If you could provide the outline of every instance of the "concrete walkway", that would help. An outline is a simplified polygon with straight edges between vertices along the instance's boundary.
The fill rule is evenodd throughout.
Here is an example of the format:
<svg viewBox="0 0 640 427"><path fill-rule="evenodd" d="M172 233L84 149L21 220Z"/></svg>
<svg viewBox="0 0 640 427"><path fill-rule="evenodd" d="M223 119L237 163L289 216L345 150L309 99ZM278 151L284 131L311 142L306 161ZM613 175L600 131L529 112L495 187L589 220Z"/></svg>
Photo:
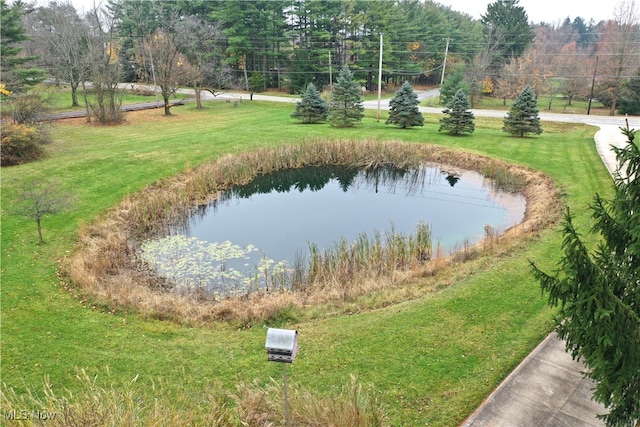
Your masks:
<svg viewBox="0 0 640 427"><path fill-rule="evenodd" d="M554 332L547 337L496 389L483 403L461 426L466 427L520 427L539 426L556 427L583 426L587 427L604 426L603 422L595 417L598 414L608 413L605 408L591 399L593 383L581 373L586 369L583 364L573 360L565 350L565 343L559 339ZM620 131L620 126L611 125L593 124L600 127L594 137L597 150L609 172L613 174L617 164L611 145L623 147L627 141ZM640 129L640 123L630 123L630 127Z"/></svg>
<svg viewBox="0 0 640 427"><path fill-rule="evenodd" d="M564 341L559 340L556 334L552 333L515 369L462 425L464 427L525 427L540 426L555 427L582 426L589 427L604 426L603 422L596 418L596 414L603 414L607 412L603 406L591 400L591 390L593 383L582 375L584 368L582 364L573 360L565 350Z"/></svg>

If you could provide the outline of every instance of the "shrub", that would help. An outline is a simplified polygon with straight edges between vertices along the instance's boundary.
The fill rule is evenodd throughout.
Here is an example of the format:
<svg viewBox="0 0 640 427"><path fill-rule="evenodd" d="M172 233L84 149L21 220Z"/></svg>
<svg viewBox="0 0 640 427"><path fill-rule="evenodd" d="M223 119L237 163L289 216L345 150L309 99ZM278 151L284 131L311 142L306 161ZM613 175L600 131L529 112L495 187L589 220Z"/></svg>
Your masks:
<svg viewBox="0 0 640 427"><path fill-rule="evenodd" d="M44 155L44 151L42 145L42 137L36 128L21 124L10 123L3 125L0 146L1 166L7 166L16 165L36 160Z"/></svg>
<svg viewBox="0 0 640 427"><path fill-rule="evenodd" d="M10 107L12 111L12 116L15 123L22 124L32 124L37 122L47 111L45 104L45 99L38 93L31 92L31 93L12 95L10 102Z"/></svg>

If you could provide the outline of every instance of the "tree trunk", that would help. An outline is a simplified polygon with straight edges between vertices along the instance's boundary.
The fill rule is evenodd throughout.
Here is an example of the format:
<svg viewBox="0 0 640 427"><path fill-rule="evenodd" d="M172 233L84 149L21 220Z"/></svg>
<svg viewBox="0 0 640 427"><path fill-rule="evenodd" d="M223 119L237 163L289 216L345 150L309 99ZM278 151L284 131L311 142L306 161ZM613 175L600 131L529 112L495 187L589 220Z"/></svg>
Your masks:
<svg viewBox="0 0 640 427"><path fill-rule="evenodd" d="M80 105L78 99L77 89L79 84L79 82L72 82L71 85L72 106L73 107L79 107Z"/></svg>
<svg viewBox="0 0 640 427"><path fill-rule="evenodd" d="M164 108L164 112L165 116L169 116L172 115L170 108L171 108L169 96L165 96L164 92L163 94Z"/></svg>
<svg viewBox="0 0 640 427"><path fill-rule="evenodd" d="M617 95L614 93L612 100L610 109L609 114L609 116L614 116L617 104Z"/></svg>
<svg viewBox="0 0 640 427"><path fill-rule="evenodd" d="M199 87L195 89L196 108L197 109L202 109L201 95L201 91Z"/></svg>
<svg viewBox="0 0 640 427"><path fill-rule="evenodd" d="M202 88L200 84L198 83L194 83L193 86L194 91L195 95L196 105L196 109L202 109L201 94Z"/></svg>
<svg viewBox="0 0 640 427"><path fill-rule="evenodd" d="M44 243L41 226L41 218L37 217L39 218L36 219L38 232L39 238L39 242L40 244L44 244Z"/></svg>

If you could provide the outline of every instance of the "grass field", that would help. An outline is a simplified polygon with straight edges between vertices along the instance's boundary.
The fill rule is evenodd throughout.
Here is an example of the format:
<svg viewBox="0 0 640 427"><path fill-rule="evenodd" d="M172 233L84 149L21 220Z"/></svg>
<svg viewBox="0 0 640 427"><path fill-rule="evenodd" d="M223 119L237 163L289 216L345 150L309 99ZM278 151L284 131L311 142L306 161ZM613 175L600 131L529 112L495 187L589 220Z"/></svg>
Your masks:
<svg viewBox="0 0 640 427"><path fill-rule="evenodd" d="M599 101L594 101L589 110L588 100L576 99L572 100L571 105L567 105L567 99L561 95L556 96L552 99L547 95L540 95L537 100L537 106L540 112L545 113L570 114L587 114L587 110L592 115L609 115L609 108L604 107ZM514 101L507 99L505 104L504 99L484 96L473 107L479 109L508 111ZM444 107L439 102L439 98L430 98L423 101L421 105L431 107Z"/></svg>
<svg viewBox="0 0 640 427"><path fill-rule="evenodd" d="M563 202L570 207L580 230L589 224L588 206L594 193L609 194L611 182L593 144L594 127L544 122L542 136L519 140L501 132L501 120L477 118L474 135L456 138L437 133L437 116L426 116L424 128L402 130L376 122L373 111L353 129L334 129L326 125L302 125L291 119L292 106L245 101L236 106L214 101L198 112L190 105L174 108L174 116L164 117L159 109L128 114L126 124L116 127L89 126L81 119L57 123L53 131L55 142L47 147L48 157L40 162L2 169L2 350L2 383L19 393L40 392L46 375L55 390L81 390L75 376L80 368L116 390L125 388L134 377L145 384L161 382L166 396L189 395L194 402L211 391L212 383L232 393L239 382L269 383L269 378L281 379L281 365L267 362L264 347L267 325L299 329L300 353L289 371L289 380L322 395L331 395L354 374L362 384L373 384L382 391L389 425L454 426L464 420L523 357L551 330L553 313L529 272L528 259L550 270L559 256L561 237L556 228L526 238L512 252L496 257L480 257L434 278L417 280L408 286L419 290L426 280L439 280L442 290L395 302L385 308L263 325L237 325L218 323L187 327L93 304L90 297L60 280L56 273L59 261L73 251L77 232L127 196L162 178L170 176L227 153L238 153L258 147L295 143L309 137L371 138L443 145L484 154L534 168L550 175L563 192ZM43 225L45 245L39 245L34 221L10 214L20 181L32 177L54 177L78 199L73 211L45 218Z"/></svg>

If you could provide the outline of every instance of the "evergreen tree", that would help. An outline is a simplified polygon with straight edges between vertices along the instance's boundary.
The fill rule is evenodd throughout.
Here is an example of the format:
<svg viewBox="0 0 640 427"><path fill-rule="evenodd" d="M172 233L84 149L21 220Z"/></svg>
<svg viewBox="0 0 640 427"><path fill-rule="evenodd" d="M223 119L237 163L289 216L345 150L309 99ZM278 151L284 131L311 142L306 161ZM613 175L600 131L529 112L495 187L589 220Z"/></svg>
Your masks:
<svg viewBox="0 0 640 427"><path fill-rule="evenodd" d="M415 126L424 126L424 119L418 108L419 102L418 97L409 83L405 82L390 101L390 113L388 118L385 123L388 124L395 124L403 128L409 128Z"/></svg>
<svg viewBox="0 0 640 427"><path fill-rule="evenodd" d="M363 116L364 106L363 108L360 92L360 86L354 79L353 73L349 69L348 65L344 65L341 69L335 83L329 105L329 111L328 120L331 125L335 127L353 127L356 122L360 122Z"/></svg>
<svg viewBox="0 0 640 427"><path fill-rule="evenodd" d="M520 57L535 38L535 34L529 23L528 17L525 9L519 5L519 0L497 0L487 6L487 12L481 16L481 21L484 25L483 29L485 40L485 45L491 49L486 53L489 61L489 72L494 75L499 76L505 64L509 63L511 59Z"/></svg>
<svg viewBox="0 0 640 427"><path fill-rule="evenodd" d="M460 135L464 133L473 133L475 129L473 112L469 111L470 104L467 97L463 90L458 90L454 96L449 102L443 112L443 113L449 116L440 118L440 124L439 131L446 130L452 135Z"/></svg>
<svg viewBox="0 0 640 427"><path fill-rule="evenodd" d="M471 82L469 88L469 96L470 108L475 108L480 99L482 95L482 90L478 81L476 77L474 77Z"/></svg>
<svg viewBox="0 0 640 427"><path fill-rule="evenodd" d="M315 123L327 120L328 114L328 108L326 102L321 98L320 94L313 83L309 83L306 91L303 95L301 100L297 104L295 112L291 114L291 118L299 119L304 123Z"/></svg>
<svg viewBox="0 0 640 427"><path fill-rule="evenodd" d="M29 38L22 20L24 13L25 4L21 2L16 2L10 6L5 0L0 0L0 71L3 87L7 93L24 90L28 86L32 86L41 82L44 78L44 71L39 69L26 67L28 63L36 59L34 56L26 56L22 54L23 47L20 45Z"/></svg>
<svg viewBox="0 0 640 427"><path fill-rule="evenodd" d="M542 133L542 128L540 124L539 111L537 107L537 102L535 94L530 85L527 85L518 95L506 116L502 130L514 136L518 136L523 137L529 134L534 134L538 135Z"/></svg>
<svg viewBox="0 0 640 427"><path fill-rule="evenodd" d="M467 88L466 84L464 81L464 71L462 67L457 67L451 74L447 76L442 85L440 89L440 102L446 105L450 101L457 91L461 89L466 92Z"/></svg>
<svg viewBox="0 0 640 427"><path fill-rule="evenodd" d="M624 86L618 103L618 110L620 114L640 115L640 68L637 72Z"/></svg>
<svg viewBox="0 0 640 427"><path fill-rule="evenodd" d="M627 128L622 131L628 139L626 148L616 149L618 167L614 177L614 195L609 201L596 194L591 208L593 224L590 229L601 236L596 250L590 252L575 228L568 210L564 220L563 254L559 263L559 270L552 275L545 273L532 263L533 275L540 281L542 290L549 293L549 304L553 306L561 305L555 328L574 358L580 358L588 367L586 375L595 381L594 399L604 404L611 411L602 417L608 426L633 426L640 418L640 208L640 148L634 143L635 131Z"/></svg>

